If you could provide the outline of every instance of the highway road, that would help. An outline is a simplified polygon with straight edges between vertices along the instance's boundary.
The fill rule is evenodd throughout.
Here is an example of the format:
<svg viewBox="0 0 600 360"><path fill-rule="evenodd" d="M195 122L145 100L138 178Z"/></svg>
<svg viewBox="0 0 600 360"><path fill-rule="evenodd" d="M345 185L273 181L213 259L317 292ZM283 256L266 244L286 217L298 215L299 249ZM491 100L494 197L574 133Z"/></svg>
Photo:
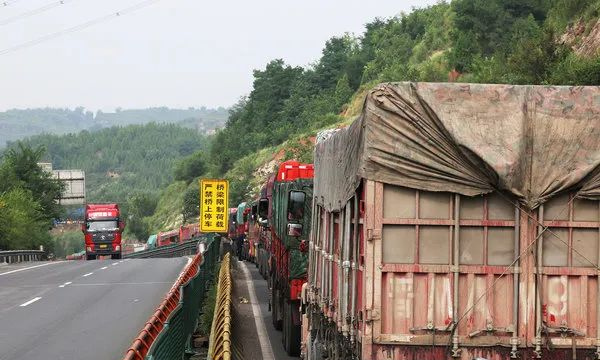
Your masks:
<svg viewBox="0 0 600 360"><path fill-rule="evenodd" d="M103 360L120 359L144 324L162 300L186 264L189 258L140 259L30 263L4 266L0 266L0 360L82 360Z"/></svg>

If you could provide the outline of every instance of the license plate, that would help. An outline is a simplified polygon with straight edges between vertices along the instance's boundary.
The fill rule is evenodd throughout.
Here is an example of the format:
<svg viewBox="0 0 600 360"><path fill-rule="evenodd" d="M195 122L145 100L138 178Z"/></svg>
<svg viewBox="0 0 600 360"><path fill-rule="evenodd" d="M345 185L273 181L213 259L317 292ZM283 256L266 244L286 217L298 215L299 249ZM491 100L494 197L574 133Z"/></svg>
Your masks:
<svg viewBox="0 0 600 360"><path fill-rule="evenodd" d="M102 244L98 247L102 249L107 248L107 245L106 244Z"/></svg>

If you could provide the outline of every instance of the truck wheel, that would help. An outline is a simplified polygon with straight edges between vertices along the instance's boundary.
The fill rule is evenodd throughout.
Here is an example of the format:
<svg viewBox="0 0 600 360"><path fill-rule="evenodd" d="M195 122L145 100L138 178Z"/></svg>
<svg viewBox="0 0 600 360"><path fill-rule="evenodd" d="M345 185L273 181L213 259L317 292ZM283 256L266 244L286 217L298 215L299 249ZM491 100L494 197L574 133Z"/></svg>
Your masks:
<svg viewBox="0 0 600 360"><path fill-rule="evenodd" d="M96 255L86 255L86 260L96 260Z"/></svg>
<svg viewBox="0 0 600 360"><path fill-rule="evenodd" d="M278 319L280 318L279 311L279 307L280 309L279 302L278 292L275 288L274 281L272 284L271 309L272 311L272 321L273 325L276 330L281 330L282 328L282 321Z"/></svg>
<svg viewBox="0 0 600 360"><path fill-rule="evenodd" d="M116 260L121 259L121 253L117 253L119 254L113 254L111 255L111 259Z"/></svg>
<svg viewBox="0 0 600 360"><path fill-rule="evenodd" d="M300 356L301 330L301 326L299 323L298 325L294 324L294 313L296 313L297 303L286 299L284 306L284 347L289 356Z"/></svg>

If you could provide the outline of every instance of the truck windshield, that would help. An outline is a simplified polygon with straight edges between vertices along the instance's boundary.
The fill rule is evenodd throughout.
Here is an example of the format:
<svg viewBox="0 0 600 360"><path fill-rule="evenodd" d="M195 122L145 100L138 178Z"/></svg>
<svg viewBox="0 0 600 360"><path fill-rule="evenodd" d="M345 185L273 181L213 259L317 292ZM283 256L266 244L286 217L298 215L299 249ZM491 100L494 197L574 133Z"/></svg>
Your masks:
<svg viewBox="0 0 600 360"><path fill-rule="evenodd" d="M305 193L300 191L291 191L289 195L288 208L288 221L299 221L303 219L304 211Z"/></svg>
<svg viewBox="0 0 600 360"><path fill-rule="evenodd" d="M90 221L86 223L86 227L88 231L101 231L114 230L118 229L118 226L117 221L113 220L108 220L106 221Z"/></svg>

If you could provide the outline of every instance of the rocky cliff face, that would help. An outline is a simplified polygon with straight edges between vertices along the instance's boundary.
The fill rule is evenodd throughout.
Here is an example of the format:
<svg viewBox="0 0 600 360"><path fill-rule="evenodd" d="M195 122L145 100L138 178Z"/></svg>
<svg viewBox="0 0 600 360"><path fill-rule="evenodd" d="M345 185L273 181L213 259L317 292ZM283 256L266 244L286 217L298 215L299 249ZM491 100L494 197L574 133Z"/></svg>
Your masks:
<svg viewBox="0 0 600 360"><path fill-rule="evenodd" d="M559 42L572 48L577 55L583 57L593 57L599 55L600 49L600 18L595 22L586 23L581 20L572 25L569 26L564 34L560 37Z"/></svg>

